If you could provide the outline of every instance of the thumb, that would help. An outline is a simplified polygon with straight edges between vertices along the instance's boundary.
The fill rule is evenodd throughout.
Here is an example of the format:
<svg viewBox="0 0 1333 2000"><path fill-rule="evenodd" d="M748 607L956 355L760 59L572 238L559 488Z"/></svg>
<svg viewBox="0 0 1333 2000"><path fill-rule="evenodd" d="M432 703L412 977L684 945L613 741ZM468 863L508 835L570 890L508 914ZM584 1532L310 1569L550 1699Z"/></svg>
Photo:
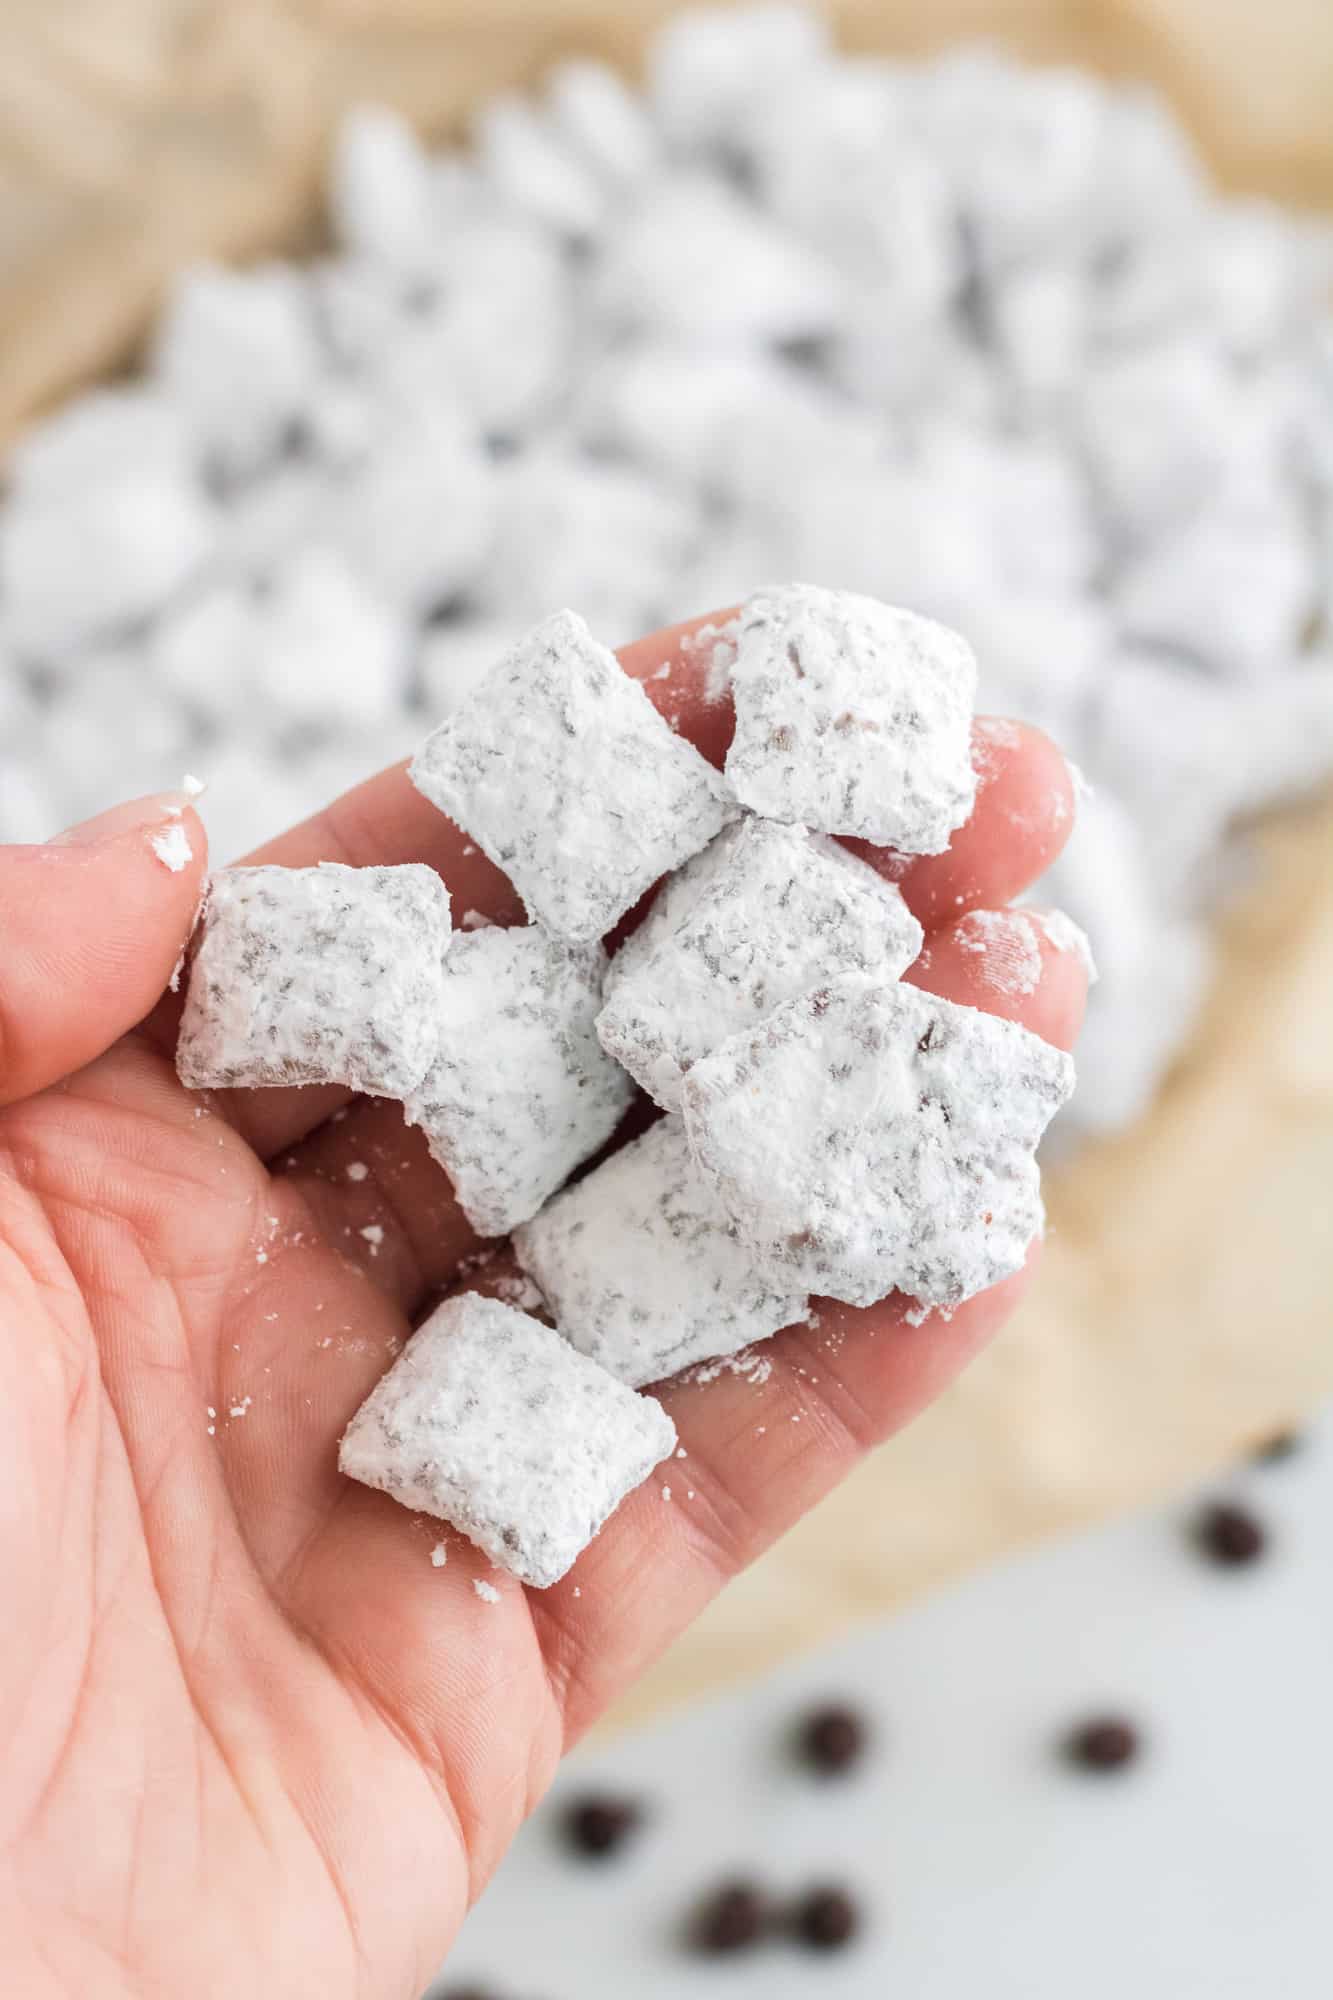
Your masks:
<svg viewBox="0 0 1333 2000"><path fill-rule="evenodd" d="M0 1105L27 1096L90 1062L147 1014L167 986L193 924L206 870L206 838L186 792L164 794L120 805L40 846L0 846Z"/></svg>

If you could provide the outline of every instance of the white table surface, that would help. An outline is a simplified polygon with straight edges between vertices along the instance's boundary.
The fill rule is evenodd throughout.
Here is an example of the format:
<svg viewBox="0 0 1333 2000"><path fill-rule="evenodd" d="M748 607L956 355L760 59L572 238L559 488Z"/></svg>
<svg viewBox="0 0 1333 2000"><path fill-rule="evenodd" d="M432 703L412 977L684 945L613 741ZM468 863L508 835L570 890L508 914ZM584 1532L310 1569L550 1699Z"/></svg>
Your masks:
<svg viewBox="0 0 1333 2000"><path fill-rule="evenodd" d="M1333 1994L1333 1425L1326 1421L1296 1457L1243 1469L1208 1490L1248 1497L1273 1529L1269 1558L1246 1569L1224 1570L1201 1561L1187 1536L1192 1501L1053 1545L980 1574L914 1610L632 1737L576 1754L467 1924L439 1990L477 1980L508 2000L802 2000L883 1995L932 2000L1321 2000ZM782 1893L822 1878L856 1888L871 1920L864 1942L841 1955L814 1958L778 1943L734 1961L703 1961L682 1951L678 1932L699 1896L730 1872L755 1876ZM823 1696L847 1698L877 1719L877 1753L851 1778L817 1783L784 1750L794 1717ZM570 1856L558 1837L560 1805L594 1787L642 1796L652 1819L627 1853L599 1865ZM1098 1709L1128 1713L1143 1724L1146 1751L1132 1769L1100 1779L1069 1771L1052 1748L1070 1722Z"/></svg>

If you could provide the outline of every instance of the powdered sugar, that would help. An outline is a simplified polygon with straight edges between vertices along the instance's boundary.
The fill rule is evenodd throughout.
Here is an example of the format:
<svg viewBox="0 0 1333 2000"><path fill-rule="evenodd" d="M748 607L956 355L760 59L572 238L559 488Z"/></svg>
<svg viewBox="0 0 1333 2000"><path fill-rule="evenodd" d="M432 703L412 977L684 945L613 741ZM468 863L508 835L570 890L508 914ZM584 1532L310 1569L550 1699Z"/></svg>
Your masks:
<svg viewBox="0 0 1333 2000"><path fill-rule="evenodd" d="M150 845L155 856L171 873L178 873L184 870L193 858L193 852L186 829L178 822L150 836Z"/></svg>
<svg viewBox="0 0 1333 2000"><path fill-rule="evenodd" d="M958 946L965 952L983 956L986 980L997 992L1009 997L1025 997L1035 992L1042 975L1042 956L1034 930L1034 920L1021 911L978 910L970 913L957 924L955 935Z"/></svg>

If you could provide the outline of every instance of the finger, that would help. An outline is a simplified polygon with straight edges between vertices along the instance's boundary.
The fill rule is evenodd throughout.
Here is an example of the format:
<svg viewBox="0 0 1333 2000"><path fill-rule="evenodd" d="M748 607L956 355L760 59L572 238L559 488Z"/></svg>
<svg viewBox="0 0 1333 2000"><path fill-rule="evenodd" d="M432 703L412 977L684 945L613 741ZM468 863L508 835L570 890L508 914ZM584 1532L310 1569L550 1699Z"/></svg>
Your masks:
<svg viewBox="0 0 1333 2000"><path fill-rule="evenodd" d="M442 1288L481 1241L460 1209L447 1175L431 1156L422 1130L407 1125L401 1105L387 1100L356 1101L271 1165L276 1179L298 1190L327 1238L366 1264L369 1277L404 1311L412 1314L429 1294Z"/></svg>
<svg viewBox="0 0 1333 2000"><path fill-rule="evenodd" d="M907 861L855 842L846 843L899 883L906 901L928 933L973 908L997 908L1028 890L1054 861L1072 832L1077 809L1072 769L1058 747L1041 730L1001 718L982 717L973 725L973 762L977 777L977 798L972 815L953 835L944 853Z"/></svg>
<svg viewBox="0 0 1333 2000"><path fill-rule="evenodd" d="M1073 1048L1083 1017L1093 960L1085 937L1069 919L1052 920L1039 908L973 911L931 935L914 965L904 975L905 981L945 999L1014 1020L1060 1048Z"/></svg>
<svg viewBox="0 0 1333 2000"><path fill-rule="evenodd" d="M0 1103L22 1098L83 1067L144 1018L167 987L191 929L200 896L206 857L205 834L184 793L168 793L123 804L41 846L0 846Z"/></svg>

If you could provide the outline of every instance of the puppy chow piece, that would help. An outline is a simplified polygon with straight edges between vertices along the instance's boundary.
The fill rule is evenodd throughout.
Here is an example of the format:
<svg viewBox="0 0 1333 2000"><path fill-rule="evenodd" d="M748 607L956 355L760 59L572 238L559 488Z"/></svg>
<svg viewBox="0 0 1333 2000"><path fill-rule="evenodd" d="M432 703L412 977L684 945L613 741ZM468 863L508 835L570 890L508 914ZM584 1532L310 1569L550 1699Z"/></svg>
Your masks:
<svg viewBox="0 0 1333 2000"><path fill-rule="evenodd" d="M972 809L976 782L970 758L970 723L978 668L970 649L959 635L931 621L849 592L794 585L760 592L748 602L742 615L733 681L737 728L725 770L739 801L766 817L866 839L912 854L938 853Z"/></svg>
<svg viewBox="0 0 1333 2000"><path fill-rule="evenodd" d="M771 1280L866 1306L898 1288L925 1303L953 1306L1018 1269L1043 1216L1034 1150L1048 1122L1073 1087L1071 1058L1015 1024L900 985L879 985L853 974L789 1003L747 1035L737 1036L694 1067L682 1088L685 1127L694 1156Z"/></svg>
<svg viewBox="0 0 1333 2000"><path fill-rule="evenodd" d="M691 1160L679 1119L666 1118L561 1194L514 1235L519 1264L540 1287L566 1339L632 1387L666 1378L691 1364L734 1353L803 1317L806 1293L783 1278L772 1284L761 1275Z"/></svg>
<svg viewBox="0 0 1333 2000"><path fill-rule="evenodd" d="M268 597L259 604L254 650L247 663L256 694L276 715L317 728L339 725L357 729L392 719L400 707L407 679L409 646L407 629L394 612L366 588L336 552L317 545L302 549L284 568Z"/></svg>
<svg viewBox="0 0 1333 2000"><path fill-rule="evenodd" d="M661 719L643 692L573 612L563 611L539 624L431 736L411 764L411 779L428 799L458 823L507 874L536 922L572 943L602 937L656 880L708 844L731 813L723 778Z"/></svg>
<svg viewBox="0 0 1333 2000"><path fill-rule="evenodd" d="M322 374L318 342L305 279L293 267L274 264L239 273L202 263L186 271L178 281L157 337L154 362L158 382L184 413L206 462L228 477L248 476L277 454L293 421L303 413Z"/></svg>
<svg viewBox="0 0 1333 2000"><path fill-rule="evenodd" d="M556 127L588 165L614 186L626 187L645 178L658 163L659 144L641 100L609 65L594 60L568 60L556 66L547 80L547 106Z"/></svg>
<svg viewBox="0 0 1333 2000"><path fill-rule="evenodd" d="M648 57L648 98L669 141L679 149L724 148L749 111L784 85L818 74L829 58L829 30L819 14L807 7L776 0L772 3L734 9L691 7L676 13L654 38Z"/></svg>
<svg viewBox="0 0 1333 2000"><path fill-rule="evenodd" d="M497 1300L467 1293L447 1301L426 1321L353 1419L340 1445L342 1473L454 1526L497 1564L526 1584L546 1588L564 1575L622 1500L676 1447L675 1428L658 1403L629 1390L537 1320Z"/></svg>
<svg viewBox="0 0 1333 2000"><path fill-rule="evenodd" d="M43 418L25 432L4 459L11 492L29 498L38 493L52 494L67 503L83 487L121 478L130 465L138 478L150 471L188 480L194 471L190 434L181 412L155 389L141 384L96 389Z"/></svg>
<svg viewBox="0 0 1333 2000"><path fill-rule="evenodd" d="M695 171L660 176L609 231L597 279L597 307L612 328L648 329L697 341L778 342L817 338L834 330L844 309L845 284L818 248L793 237L719 179Z"/></svg>
<svg viewBox="0 0 1333 2000"><path fill-rule="evenodd" d="M478 158L482 171L501 199L574 241L585 241L597 235L605 213L606 195L601 182L560 131L518 92L503 92L488 101L474 121Z"/></svg>
<svg viewBox="0 0 1333 2000"><path fill-rule="evenodd" d="M405 1102L409 1121L422 1127L470 1222L483 1235L499 1237L532 1216L573 1170L610 1136L634 1093L629 1078L599 1045L594 1027L607 959L599 945L568 947L533 927L483 929L455 936L444 965L437 1054L421 1083Z"/></svg>
<svg viewBox="0 0 1333 2000"><path fill-rule="evenodd" d="M346 250L394 273L408 274L428 266L438 231L430 162L407 121L384 107L362 106L351 109L341 124L331 163L328 198L334 233Z"/></svg>
<svg viewBox="0 0 1333 2000"><path fill-rule="evenodd" d="M468 424L452 401L424 384L410 399L411 409L395 409L383 419L381 431L361 464L338 486L324 533L371 590L385 603L419 619L455 598L472 583L484 560L494 534L497 496L494 474Z"/></svg>
<svg viewBox="0 0 1333 2000"><path fill-rule="evenodd" d="M896 888L830 838L766 820L744 821L720 871L673 930L618 977L597 1023L603 1045L665 1109L679 1109L681 1081L692 1064L732 1035L754 1026L783 1002L847 971L886 981L894 979L917 957L923 933Z"/></svg>
<svg viewBox="0 0 1333 2000"><path fill-rule="evenodd" d="M213 876L205 903L178 1043L177 1066L182 1081L191 1088L336 1083L373 1094L403 1096L420 1082L435 1052L442 988L442 960L450 940L448 891L430 868L415 864L357 869L327 862L310 868L240 867Z"/></svg>

